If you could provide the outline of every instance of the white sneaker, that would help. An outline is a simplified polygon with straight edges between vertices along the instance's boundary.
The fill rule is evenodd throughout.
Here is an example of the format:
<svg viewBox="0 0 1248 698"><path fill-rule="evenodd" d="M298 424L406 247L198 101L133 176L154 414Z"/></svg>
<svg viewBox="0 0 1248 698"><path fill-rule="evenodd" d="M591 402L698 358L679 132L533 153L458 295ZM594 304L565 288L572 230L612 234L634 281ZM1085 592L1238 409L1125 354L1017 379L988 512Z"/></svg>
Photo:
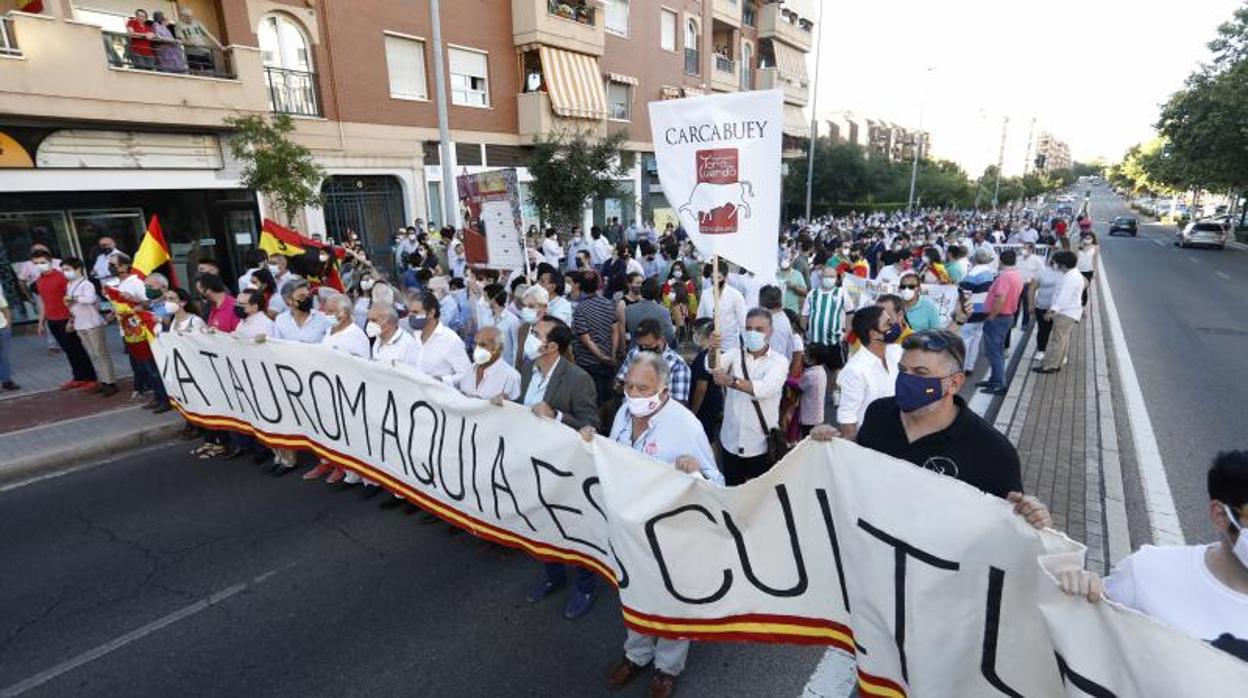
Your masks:
<svg viewBox="0 0 1248 698"><path fill-rule="evenodd" d="M1033 357L1033 361L1043 361L1045 357L1045 351L1037 351Z"/></svg>

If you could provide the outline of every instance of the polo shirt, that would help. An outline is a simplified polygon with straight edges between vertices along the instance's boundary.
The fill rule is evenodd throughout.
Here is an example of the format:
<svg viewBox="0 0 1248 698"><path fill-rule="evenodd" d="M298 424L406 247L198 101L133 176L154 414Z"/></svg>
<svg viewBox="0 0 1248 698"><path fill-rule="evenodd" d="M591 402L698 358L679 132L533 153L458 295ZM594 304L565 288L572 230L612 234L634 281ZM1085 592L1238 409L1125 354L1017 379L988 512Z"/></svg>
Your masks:
<svg viewBox="0 0 1248 698"><path fill-rule="evenodd" d="M959 411L952 424L945 429L925 436L911 443L907 436L894 397L878 399L868 407L857 437L858 444L962 481L990 494L1003 498L1011 491L1022 492L1021 465L1017 452L1008 439L970 409L960 396L952 398Z"/></svg>
<svg viewBox="0 0 1248 698"><path fill-rule="evenodd" d="M717 484L724 484L723 476L718 468L709 442L694 414L678 402L670 399L648 419L646 429L638 434L633 434L633 421L626 403L617 409L610 433L610 439L665 463L673 464L682 456L691 456L699 463L699 471L705 479Z"/></svg>
<svg viewBox="0 0 1248 698"><path fill-rule="evenodd" d="M70 312L65 300L68 293L68 281L62 272L56 269L50 269L35 280L36 289L44 306L44 318L49 321L65 321L70 319Z"/></svg>
<svg viewBox="0 0 1248 698"><path fill-rule="evenodd" d="M939 329L943 327L938 309L933 301L924 296L920 296L917 302L905 310L907 324L915 331L919 331Z"/></svg>
<svg viewBox="0 0 1248 698"><path fill-rule="evenodd" d="M1017 311L1024 283L1021 275L1014 267L1003 267L1001 272L989 288L985 301L985 308L989 313L996 305L999 298L1002 302L999 316L1011 316Z"/></svg>
<svg viewBox="0 0 1248 698"><path fill-rule="evenodd" d="M837 375L836 383L840 390L840 398L837 405L836 421L841 424L861 425L868 407L877 399L893 395L898 371L897 366L904 350L897 343L885 346L885 355L883 361L871 352L864 350L856 351Z"/></svg>
<svg viewBox="0 0 1248 698"><path fill-rule="evenodd" d="M282 339L304 343L317 344L321 342L334 323L330 318L316 311L308 313L302 325L295 321L292 312L288 311L277 316L273 324L271 337L275 339Z"/></svg>
<svg viewBox="0 0 1248 698"><path fill-rule="evenodd" d="M582 300L574 309L572 331L577 340L573 345L575 363L584 368L595 368L602 365L597 357L581 339L581 335L588 334L602 354L609 357L612 353L612 329L616 320L615 306L612 301L596 294Z"/></svg>

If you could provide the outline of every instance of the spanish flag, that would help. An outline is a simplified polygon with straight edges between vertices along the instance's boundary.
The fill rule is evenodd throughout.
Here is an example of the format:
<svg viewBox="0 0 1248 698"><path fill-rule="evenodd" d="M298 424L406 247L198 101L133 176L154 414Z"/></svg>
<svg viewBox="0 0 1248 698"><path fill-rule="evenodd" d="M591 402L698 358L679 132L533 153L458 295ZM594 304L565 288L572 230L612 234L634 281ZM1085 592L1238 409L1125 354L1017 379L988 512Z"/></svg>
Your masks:
<svg viewBox="0 0 1248 698"><path fill-rule="evenodd" d="M153 214L143 239L133 259L131 270L144 278L162 266L171 262L171 256L168 244L165 239L157 216ZM170 264L168 277L171 285L178 286L172 264Z"/></svg>
<svg viewBox="0 0 1248 698"><path fill-rule="evenodd" d="M43 12L43 0L19 0L17 4L19 11L30 13L38 14Z"/></svg>
<svg viewBox="0 0 1248 698"><path fill-rule="evenodd" d="M338 265L345 252L341 248L306 237L267 218L263 222L259 245L260 249L271 255L275 254L289 257L291 262L300 257L300 263L290 265L292 270L308 279L313 286L327 285L339 291L344 290L338 271ZM327 262L321 263L317 260L305 262L309 252L325 252L328 256ZM307 269L305 264L313 267Z"/></svg>

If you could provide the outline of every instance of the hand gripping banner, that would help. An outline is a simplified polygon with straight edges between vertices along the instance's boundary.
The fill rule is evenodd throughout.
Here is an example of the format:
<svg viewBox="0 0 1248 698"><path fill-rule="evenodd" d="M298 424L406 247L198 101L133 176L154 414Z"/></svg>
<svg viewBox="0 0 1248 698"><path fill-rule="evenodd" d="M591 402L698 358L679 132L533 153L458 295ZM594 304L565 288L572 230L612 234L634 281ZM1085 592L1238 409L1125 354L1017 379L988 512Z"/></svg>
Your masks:
<svg viewBox="0 0 1248 698"><path fill-rule="evenodd" d="M719 487L601 437L587 444L573 430L514 405L497 406L468 397L405 368L364 361L315 346L270 340L262 345L220 334L165 334L155 344L169 392L183 416L201 426L253 434L272 447L308 449L381 484L447 521L483 538L519 548L540 559L570 562L592 569L619 588L625 624L643 633L698 639L829 645L857 655L861 693L874 696L1113 696L1229 695L1248 684L1248 666L1233 657L1122 608L1065 597L1045 571L1082 563L1083 547L1057 533L1033 531L1004 502L949 478L846 442L804 442L762 478L736 488Z"/></svg>

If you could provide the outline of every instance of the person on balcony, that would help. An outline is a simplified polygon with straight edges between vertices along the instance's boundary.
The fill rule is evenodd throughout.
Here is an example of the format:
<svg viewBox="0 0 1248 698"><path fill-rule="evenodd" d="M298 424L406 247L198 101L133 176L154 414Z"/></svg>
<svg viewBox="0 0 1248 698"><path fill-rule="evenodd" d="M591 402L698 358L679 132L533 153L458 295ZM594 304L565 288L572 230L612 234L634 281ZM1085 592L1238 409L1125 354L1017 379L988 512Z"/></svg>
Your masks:
<svg viewBox="0 0 1248 698"><path fill-rule="evenodd" d="M216 37L194 16L191 7L183 5L179 9L179 20L175 26L175 35L183 44L189 71L200 73L218 73L216 59L217 51L224 52L224 47Z"/></svg>
<svg viewBox="0 0 1248 698"><path fill-rule="evenodd" d="M148 13L142 9L136 9L133 17L129 18L126 23L126 28L129 39L128 57L133 68L154 69L156 65L156 58L150 39L154 37L153 29L149 24Z"/></svg>
<svg viewBox="0 0 1248 698"><path fill-rule="evenodd" d="M171 26L163 12L157 11L152 14L153 22L151 30L158 40L156 44L156 59L157 69L163 72L182 73L188 72L187 62L181 41L176 38L170 28Z"/></svg>

